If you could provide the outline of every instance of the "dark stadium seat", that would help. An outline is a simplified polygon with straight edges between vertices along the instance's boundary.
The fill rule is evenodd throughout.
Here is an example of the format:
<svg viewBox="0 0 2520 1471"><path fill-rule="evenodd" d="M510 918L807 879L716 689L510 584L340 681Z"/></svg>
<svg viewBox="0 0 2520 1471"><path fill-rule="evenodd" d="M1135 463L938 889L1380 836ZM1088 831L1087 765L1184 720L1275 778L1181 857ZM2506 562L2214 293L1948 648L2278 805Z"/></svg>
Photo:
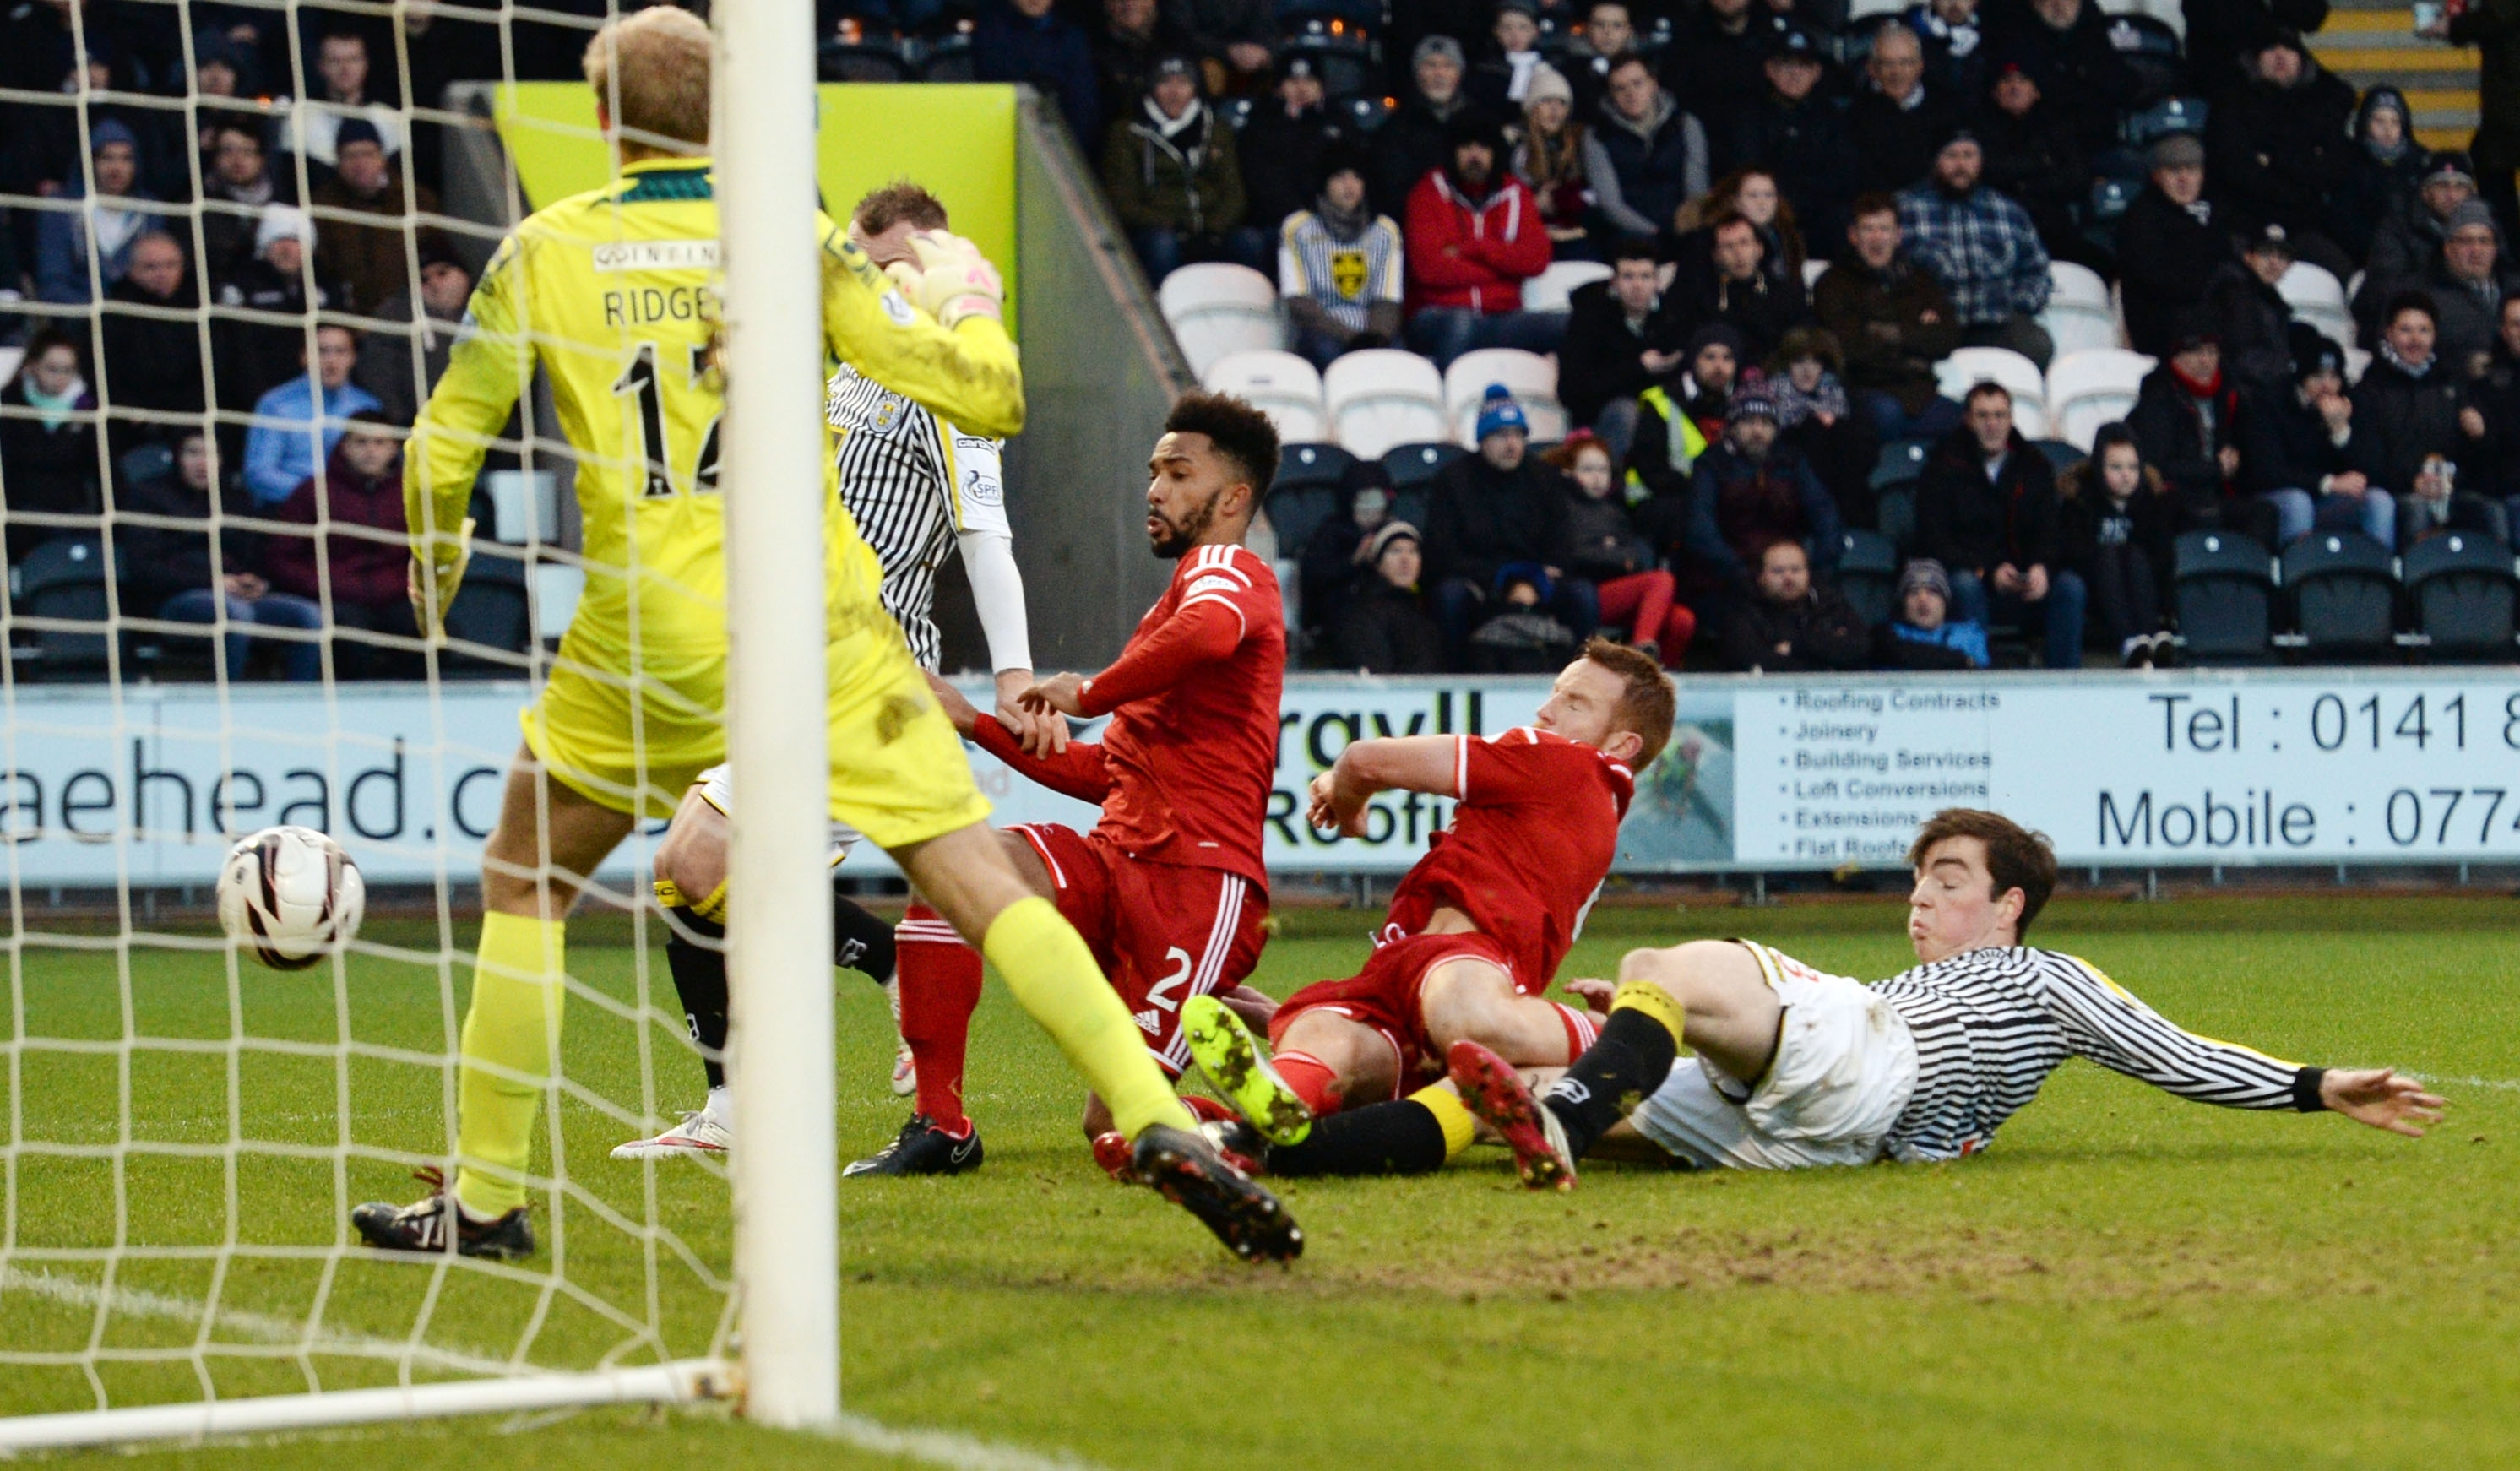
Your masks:
<svg viewBox="0 0 2520 1471"><path fill-rule="evenodd" d="M1868 624L1879 625L1895 611L1896 588L1901 565L1897 548L1891 539L1875 531L1853 529L1842 532L1837 580L1841 593Z"/></svg>
<svg viewBox="0 0 2520 1471"><path fill-rule="evenodd" d="M1468 453L1463 447L1446 441L1398 445L1381 456L1381 465L1394 489L1393 516L1424 529L1427 505L1427 484L1440 469Z"/></svg>
<svg viewBox="0 0 2520 1471"><path fill-rule="evenodd" d="M460 589L444 619L448 639L519 654L527 647L531 627L526 561L477 545ZM440 671L446 677L521 678L525 672L522 664L450 649L441 658Z"/></svg>
<svg viewBox="0 0 2520 1471"><path fill-rule="evenodd" d="M2433 658L2508 660L2514 655L2515 610L2520 610L2520 578L2515 578L2512 553L2506 545L2478 533L2453 531L2425 538L2408 549L2402 560L2402 575L2418 629L2428 637Z"/></svg>
<svg viewBox="0 0 2520 1471"><path fill-rule="evenodd" d="M1221 99L1210 105L1217 118L1238 133L1248 123L1254 105L1254 99L1247 97Z"/></svg>
<svg viewBox="0 0 2520 1471"><path fill-rule="evenodd" d="M1344 484L1355 461L1339 446L1324 443L1298 443L1283 447L1279 470L1266 499L1266 509L1283 556L1297 556L1319 527L1341 511Z"/></svg>
<svg viewBox="0 0 2520 1471"><path fill-rule="evenodd" d="M2059 439L2044 439L2034 441L2034 445L2048 461L2052 471L2059 474L2072 466L2089 458L2085 452L2069 442Z"/></svg>
<svg viewBox="0 0 2520 1471"><path fill-rule="evenodd" d="M1280 50L1281 57L1304 55L1316 64L1328 98L1335 101L1380 94L1379 68L1365 31L1345 16L1311 16L1287 28L1289 34Z"/></svg>
<svg viewBox="0 0 2520 1471"><path fill-rule="evenodd" d="M2128 14L2109 17L2105 35L2123 63L2138 79L2138 97L2143 99L2167 98L2184 90L2189 76L2179 33L2160 18L2142 14Z"/></svg>
<svg viewBox="0 0 2520 1471"><path fill-rule="evenodd" d="M2141 187L2141 181L2113 177L2102 177L2093 180L2087 205L2087 218L2094 225L2113 226L2125 213Z"/></svg>
<svg viewBox="0 0 2520 1471"><path fill-rule="evenodd" d="M1914 534L1914 483L1909 480L1880 490L1876 499L1875 523L1880 533L1903 551L1912 545Z"/></svg>
<svg viewBox="0 0 2520 1471"><path fill-rule="evenodd" d="M34 653L26 673L45 678L102 679L109 669L111 651L109 583L112 579L101 538L87 533L57 537L37 545L11 574L11 598L14 616L22 619L63 620L79 626L68 628L41 627L31 630Z"/></svg>
<svg viewBox="0 0 2520 1471"><path fill-rule="evenodd" d="M1920 478L1931 447L1930 442L1922 440L1898 440L1883 446L1869 478L1869 487L1878 492L1894 485L1912 483Z"/></svg>
<svg viewBox="0 0 2520 1471"><path fill-rule="evenodd" d="M2186 654L2191 661L2220 663L2264 662L2270 654L2274 582L2269 552L2253 538L2228 531L2190 531L2178 537L2174 560L2175 602Z"/></svg>
<svg viewBox="0 0 2520 1471"><path fill-rule="evenodd" d="M1362 132L1370 134L1379 127L1392 110L1387 100L1380 96L1361 96L1349 100L1338 106L1340 111Z"/></svg>
<svg viewBox="0 0 2520 1471"><path fill-rule="evenodd" d="M2169 97L2130 114L2123 123L2122 136L2130 147L2147 149L2160 138L2178 133L2202 134L2205 130L2210 110L2205 100L2193 97Z"/></svg>
<svg viewBox="0 0 2520 1471"><path fill-rule="evenodd" d="M922 44L916 57L921 80L932 82L969 82L975 78L969 36L956 33Z"/></svg>
<svg viewBox="0 0 2520 1471"><path fill-rule="evenodd" d="M2282 580L2305 649L2312 657L2369 656L2393 652L2398 583L2389 550L2358 531L2317 531L2286 548L2281 558Z"/></svg>
<svg viewBox="0 0 2520 1471"><path fill-rule="evenodd" d="M908 60L896 46L882 42L852 43L830 41L821 44L818 59L818 73L825 82L906 82L916 79Z"/></svg>

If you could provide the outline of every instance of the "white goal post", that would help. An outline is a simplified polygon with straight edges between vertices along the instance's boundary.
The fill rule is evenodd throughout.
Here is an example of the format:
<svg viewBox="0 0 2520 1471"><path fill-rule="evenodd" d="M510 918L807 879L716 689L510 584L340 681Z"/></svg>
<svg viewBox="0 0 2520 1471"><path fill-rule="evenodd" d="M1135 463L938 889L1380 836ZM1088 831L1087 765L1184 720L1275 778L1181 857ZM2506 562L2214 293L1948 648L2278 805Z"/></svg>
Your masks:
<svg viewBox="0 0 2520 1471"><path fill-rule="evenodd" d="M332 326L408 349L410 374L457 329L421 311L429 234L462 237L483 257L498 230L421 205L408 148L419 126L480 127L415 91L412 48L430 25L472 24L496 37L483 69L515 89L526 26L586 36L638 0L610 0L593 20L508 0L488 9L413 0L245 0L276 28L264 97L209 95L196 73L191 6L135 0L182 32L171 85L82 68L61 94L0 94L0 128L22 108L76 140L75 191L0 195L43 242L68 230L87 255L87 304L0 298L0 317L77 338L95 402L67 416L92 432L99 504L85 511L0 512L0 529L79 543L97 605L35 604L12 588L0 614L0 801L55 750L102 749L116 841L53 819L103 855L69 885L111 897L56 917L64 880L21 871L28 808L0 806L0 1452L297 1431L425 1417L725 1400L766 1426L841 1427L834 1022L828 856L822 288L813 0L717 0L712 130L721 233L724 432L710 435L726 489L727 756L745 798L732 820L727 938L733 1011L728 1076L750 1130L729 1163L603 1164L607 1146L669 1123L701 1083L654 934L644 861L625 848L580 906L631 920L597 980L569 954L570 1033L607 1026L597 1068L573 1046L536 1082L540 1153L524 1182L543 1252L520 1262L382 1259L342 1226L344 1206L454 1153L457 1036L476 924L448 904L474 860L450 858L448 826L494 809L521 691L553 661L542 574L589 564L553 523L549 467L570 460L543 400L526 395L508 480L542 486L518 535L477 539L473 578L493 559L515 566L520 648L458 639L448 653L335 619L343 576L328 536L402 542L319 510L311 526L284 526L266 495L242 513L221 500L219 443L270 428L274 412L221 401L230 334L286 332L313 364ZM409 896L434 891L435 939L369 933L326 963L277 979L184 917L158 923L170 798L181 785L183 860L274 821L353 826ZM95 139L110 116L162 121L190 194L151 212L202 286L195 302L163 307L112 295L98 242L117 240ZM160 446L151 475L174 477L178 445L209 440L210 603L200 623L129 594L121 538L171 519L122 504L132 440ZM220 596L222 535L311 541L324 621L292 631L242 619ZM398 157L401 209L371 224L314 195L307 133L325 112L373 116ZM140 406L104 367L113 321L191 327L206 397L189 410ZM345 224L402 238L405 317L321 295L314 232ZM264 128L304 207L235 203L206 186L218 116ZM313 104L320 40L360 24L396 104ZM211 292L207 255L242 223L245 256L303 285L308 305L280 311ZM249 820L229 808L257 747L289 751L322 795ZM147 637L205 647L201 674L145 680L129 663ZM362 802L403 804L406 763L422 809L386 836L360 827ZM246 678L313 646L322 673L291 688ZM408 655L412 674L337 674L339 649ZM402 1007L388 1036L365 1013L381 972ZM0 420L60 427L63 415L31 400L0 404ZM93 665L64 676L46 662L77 638L101 646ZM81 1120L46 1093L67 1077L100 1102ZM305 234L297 267L271 249L282 213ZM311 480L323 508L341 474L318 445ZM303 1027L256 1029L275 994ZM217 780L177 773L176 749L196 747ZM526 122L582 149L586 128ZM318 388L309 417L335 425Z"/></svg>

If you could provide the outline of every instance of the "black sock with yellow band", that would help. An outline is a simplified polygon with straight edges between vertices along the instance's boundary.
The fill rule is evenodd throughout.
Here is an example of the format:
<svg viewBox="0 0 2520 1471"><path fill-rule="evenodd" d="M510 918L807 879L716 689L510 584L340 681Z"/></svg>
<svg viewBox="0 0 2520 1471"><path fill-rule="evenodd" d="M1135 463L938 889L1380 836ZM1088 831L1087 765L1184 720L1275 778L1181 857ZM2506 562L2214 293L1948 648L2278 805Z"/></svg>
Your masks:
<svg viewBox="0 0 2520 1471"><path fill-rule="evenodd" d="M1476 1123L1457 1094L1439 1085L1403 1099L1369 1105L1318 1118L1302 1143L1269 1149L1268 1168L1271 1174L1290 1177L1412 1175L1434 1172L1471 1143Z"/></svg>
<svg viewBox="0 0 2520 1471"><path fill-rule="evenodd" d="M1540 1099L1557 1119L1573 1154L1578 1158L1664 1082L1676 1062L1685 1027L1685 1009L1668 992L1648 981L1627 981L1618 988L1598 1039Z"/></svg>

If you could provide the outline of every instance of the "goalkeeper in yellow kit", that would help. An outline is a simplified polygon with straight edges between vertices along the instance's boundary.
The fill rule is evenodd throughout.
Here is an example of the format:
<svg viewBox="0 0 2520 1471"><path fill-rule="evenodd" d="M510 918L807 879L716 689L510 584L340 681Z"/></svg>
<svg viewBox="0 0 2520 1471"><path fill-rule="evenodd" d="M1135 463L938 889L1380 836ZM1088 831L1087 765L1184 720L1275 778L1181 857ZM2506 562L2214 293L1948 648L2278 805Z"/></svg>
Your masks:
<svg viewBox="0 0 2520 1471"><path fill-rule="evenodd" d="M582 885L642 816L666 817L699 771L723 760L724 583L715 440L723 394L713 355L718 225L708 159L710 35L689 12L657 6L607 23L587 48L584 67L623 164L613 183L537 210L503 245L472 295L472 327L415 427L405 474L415 599L432 632L460 585L470 525L463 518L481 459L538 366L549 375L558 417L576 458L587 587L524 730L484 857L482 932L460 1049L458 1178L414 1204L361 1204L351 1222L371 1246L506 1259L533 1251L525 1196L534 1119L549 1094L562 1013L565 917ZM1144 1049L1133 1022L1074 930L1025 885L991 833L960 743L878 599L879 569L842 509L826 460L830 811L891 854L920 890L988 958L1137 1141L1139 1172L1247 1259L1291 1259L1302 1238L1278 1202L1221 1159ZM922 266L889 279L825 218L822 314L829 352L970 431L1000 437L1021 428L1023 392L994 273L966 243L938 233L918 240ZM724 495L797 493L797 487L725 486Z"/></svg>

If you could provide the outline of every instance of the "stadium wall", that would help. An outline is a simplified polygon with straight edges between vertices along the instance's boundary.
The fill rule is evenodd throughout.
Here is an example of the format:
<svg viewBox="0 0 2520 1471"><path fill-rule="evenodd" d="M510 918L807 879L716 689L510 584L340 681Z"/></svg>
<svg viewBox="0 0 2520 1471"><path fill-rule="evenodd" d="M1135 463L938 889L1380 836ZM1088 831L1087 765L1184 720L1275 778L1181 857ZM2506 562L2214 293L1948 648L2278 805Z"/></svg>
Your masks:
<svg viewBox="0 0 2520 1471"><path fill-rule="evenodd" d="M1617 868L1636 874L1895 869L1920 818L1945 805L1994 806L2051 835L2066 864L2109 868L2508 863L2520 858L2520 670L2312 670L2080 677L2027 673L1817 678L1692 677L1684 682L1673 743L1640 779ZM421 685L343 686L328 697L276 686L209 687L18 687L0 785L0 833L22 887L206 884L229 835L283 822L321 827L342 840L375 882L471 881L527 691L516 683L450 683L433 702ZM1269 863L1278 872L1396 874L1449 814L1443 798L1380 797L1367 839L1325 839L1300 821L1306 784L1352 740L1386 734L1495 734L1532 718L1549 686L1536 678L1376 679L1306 674L1287 681L1267 831ZM1003 821L1093 823L1092 810L1029 784L977 753L973 768ZM860 852L849 869L888 873L879 854Z"/></svg>

